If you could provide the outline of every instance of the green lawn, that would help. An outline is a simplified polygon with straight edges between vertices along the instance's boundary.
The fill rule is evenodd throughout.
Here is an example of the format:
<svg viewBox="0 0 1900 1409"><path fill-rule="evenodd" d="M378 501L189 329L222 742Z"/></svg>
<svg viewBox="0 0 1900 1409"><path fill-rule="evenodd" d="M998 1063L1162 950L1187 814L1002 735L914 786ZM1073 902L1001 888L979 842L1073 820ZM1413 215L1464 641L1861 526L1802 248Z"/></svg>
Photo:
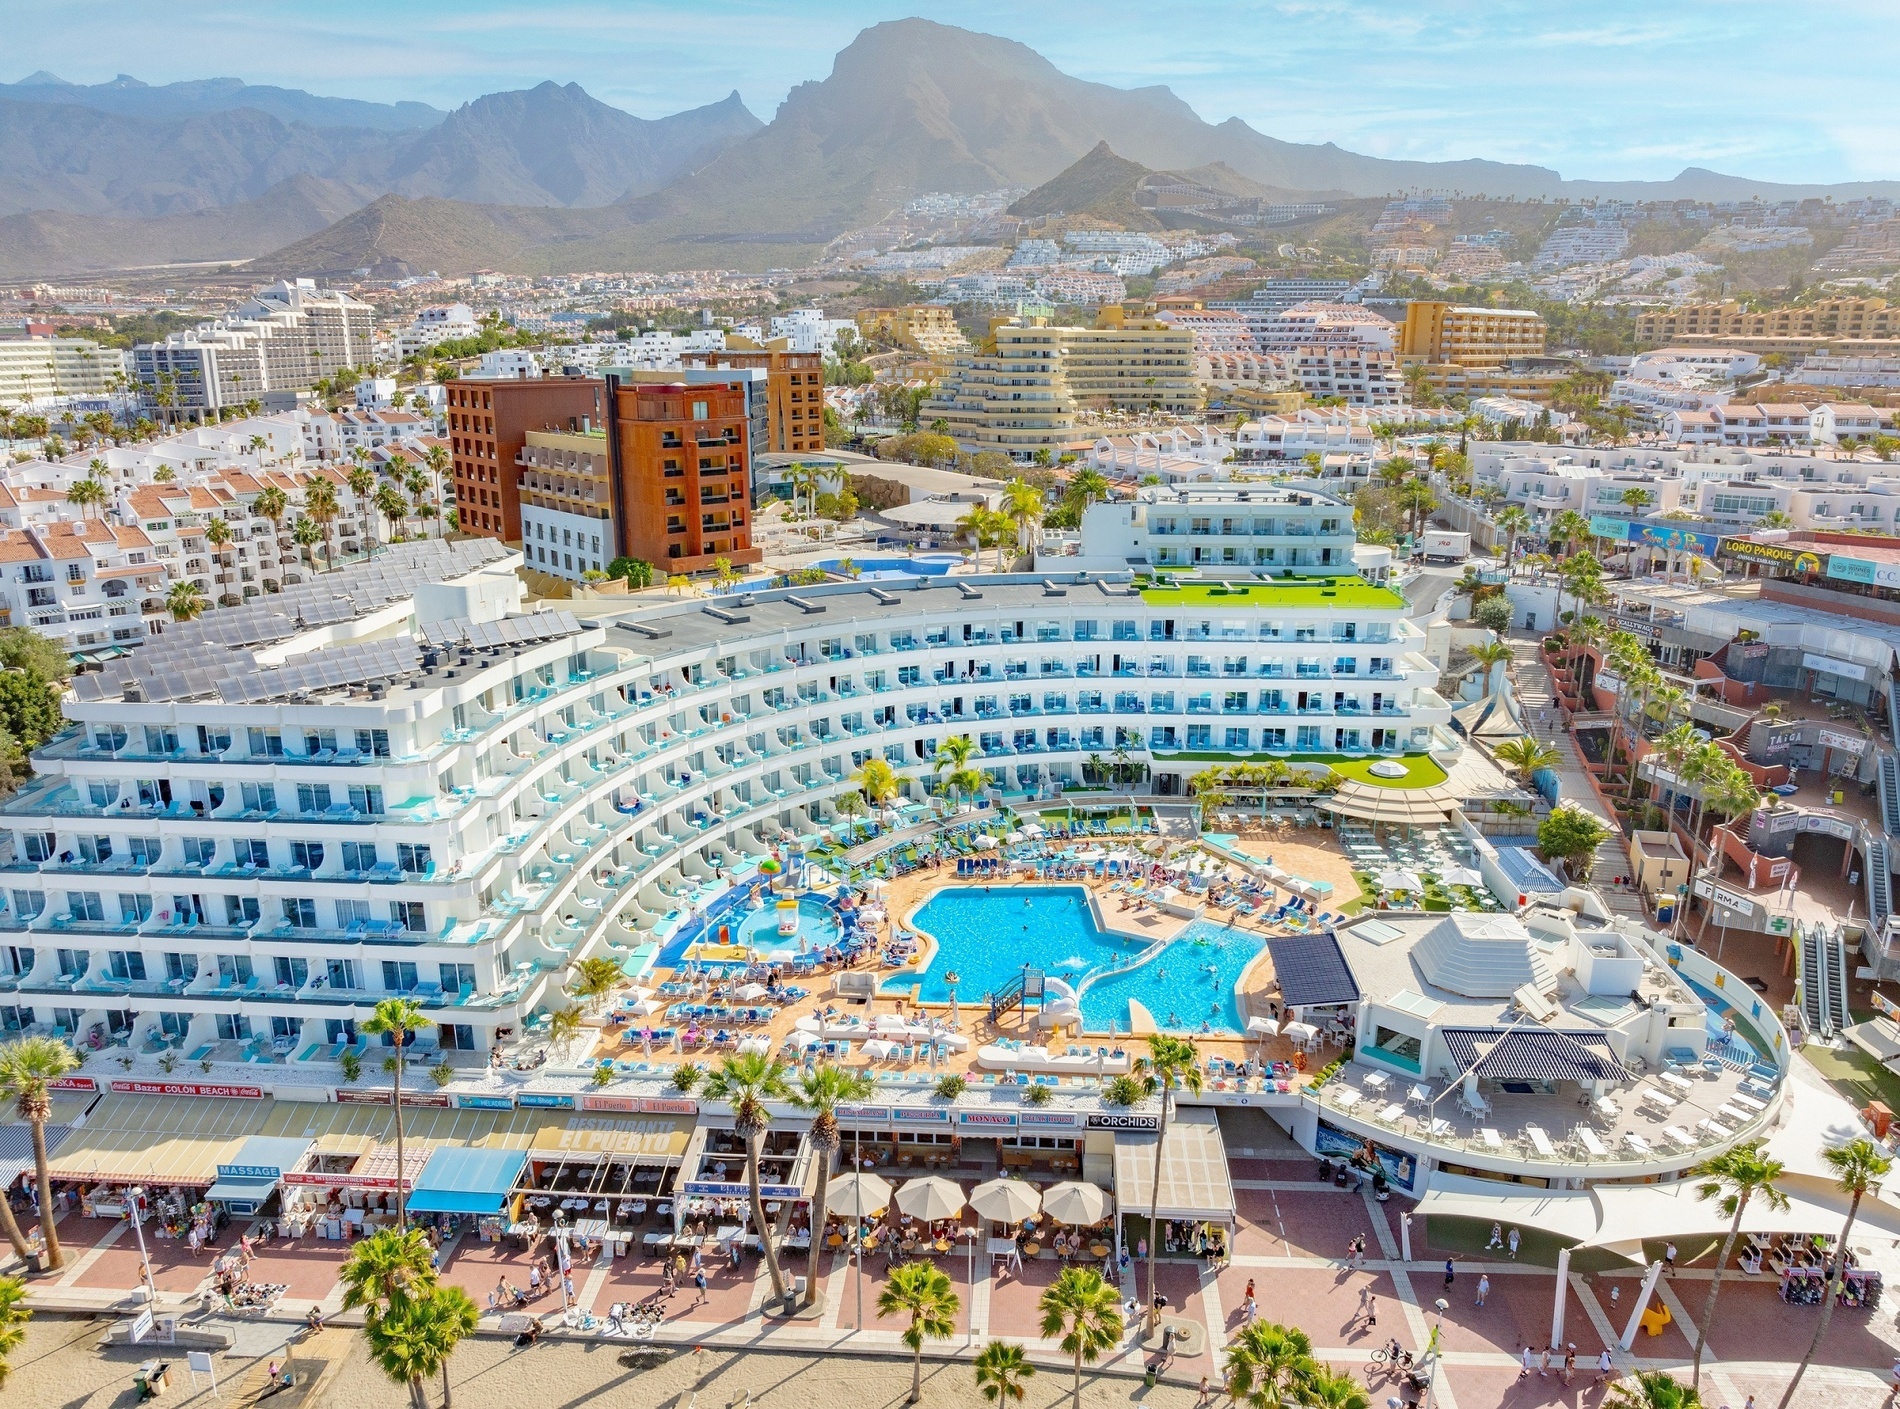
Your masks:
<svg viewBox="0 0 1900 1409"><path fill-rule="evenodd" d="M1404 597L1393 589L1377 586L1353 574L1334 577L1291 578L1234 583L1191 583L1175 586L1142 588L1142 600L1150 606L1286 608L1309 607L1366 609L1402 611L1407 607Z"/></svg>
<svg viewBox="0 0 1900 1409"><path fill-rule="evenodd" d="M1288 764L1331 768L1343 777L1371 786L1391 788L1427 788L1446 782L1447 774L1429 755L1399 755L1353 756L1334 754L1289 754L1153 749L1150 756L1157 762L1260 763L1277 759ZM1383 760L1403 764L1407 771L1403 778L1385 778L1369 773L1370 765ZM1287 786L1298 786L1296 781Z"/></svg>
<svg viewBox="0 0 1900 1409"><path fill-rule="evenodd" d="M1801 1048L1800 1054L1846 1099L1863 1108L1871 1099L1879 1099L1891 1109L1900 1110L1900 1078L1859 1047L1850 1044L1838 1050L1829 1050L1814 1043Z"/></svg>

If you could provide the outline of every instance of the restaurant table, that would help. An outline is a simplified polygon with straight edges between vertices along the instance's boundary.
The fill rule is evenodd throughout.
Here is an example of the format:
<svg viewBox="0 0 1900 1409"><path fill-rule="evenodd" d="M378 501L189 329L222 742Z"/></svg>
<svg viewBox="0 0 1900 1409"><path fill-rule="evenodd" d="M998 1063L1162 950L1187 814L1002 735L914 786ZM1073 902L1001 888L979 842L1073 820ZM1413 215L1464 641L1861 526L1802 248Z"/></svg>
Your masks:
<svg viewBox="0 0 1900 1409"><path fill-rule="evenodd" d="M1664 1110L1672 1110L1677 1103L1675 1099L1653 1088L1645 1087L1638 1092L1639 1103L1652 1104Z"/></svg>
<svg viewBox="0 0 1900 1409"><path fill-rule="evenodd" d="M1620 1115L1620 1108L1614 1100L1607 1096L1603 1096L1595 1099L1592 1103L1592 1107L1600 1117L1609 1120L1616 1120Z"/></svg>
<svg viewBox="0 0 1900 1409"><path fill-rule="evenodd" d="M1361 1098L1361 1091L1348 1085L1337 1089L1333 1096L1333 1105L1337 1108L1343 1110L1349 1110L1358 1103Z"/></svg>
<svg viewBox="0 0 1900 1409"><path fill-rule="evenodd" d="M1731 1138L1734 1132L1730 1128L1711 1118L1705 1118L1697 1122L1697 1128L1717 1138Z"/></svg>
<svg viewBox="0 0 1900 1409"><path fill-rule="evenodd" d="M1406 1109L1401 1102L1391 1102L1381 1109L1377 1118L1384 1123L1394 1123L1404 1115Z"/></svg>
<svg viewBox="0 0 1900 1409"><path fill-rule="evenodd" d="M1632 1150L1642 1156L1649 1156L1652 1152L1652 1148L1644 1138L1634 1133L1625 1133L1622 1138L1625 1145Z"/></svg>
<svg viewBox="0 0 1900 1409"><path fill-rule="evenodd" d="M1502 1141L1499 1132L1493 1128L1486 1127L1481 1130L1481 1138L1487 1150L1496 1151L1502 1149Z"/></svg>
<svg viewBox="0 0 1900 1409"><path fill-rule="evenodd" d="M952 1244L948 1239L939 1238L931 1245L938 1254L946 1254L951 1250Z"/></svg>
<svg viewBox="0 0 1900 1409"><path fill-rule="evenodd" d="M1718 1114L1743 1124L1752 1118L1752 1113L1740 1106L1738 1102L1731 1101L1718 1108Z"/></svg>
<svg viewBox="0 0 1900 1409"><path fill-rule="evenodd" d="M1097 1242L1091 1245L1090 1250L1092 1256L1099 1257L1105 1257L1109 1254L1110 1248L1105 1244Z"/></svg>
<svg viewBox="0 0 1900 1409"><path fill-rule="evenodd" d="M1528 1125L1523 1132L1535 1151L1539 1156L1547 1159L1555 1157L1556 1151L1546 1132L1540 1126Z"/></svg>
<svg viewBox="0 0 1900 1409"><path fill-rule="evenodd" d="M1442 1138L1451 1135L1453 1128L1451 1121L1445 1118L1435 1118L1430 1122L1429 1133L1433 1138Z"/></svg>
<svg viewBox="0 0 1900 1409"><path fill-rule="evenodd" d="M1658 1074L1658 1079L1667 1085L1679 1091L1688 1092L1694 1090L1694 1083L1688 1079L1673 1072L1663 1071Z"/></svg>
<svg viewBox="0 0 1900 1409"><path fill-rule="evenodd" d="M1388 1087L1389 1079L1381 1073L1375 1072L1367 1072L1361 1076L1360 1081L1362 1087L1375 1093L1381 1093Z"/></svg>
<svg viewBox="0 0 1900 1409"><path fill-rule="evenodd" d="M1750 1096L1736 1093L1729 1096L1729 1103L1751 1112L1758 1114L1766 1110L1765 1103Z"/></svg>
<svg viewBox="0 0 1900 1409"><path fill-rule="evenodd" d="M1684 1149L1695 1149L1699 1143L1694 1136L1687 1131L1677 1126L1665 1127L1663 1133L1666 1138Z"/></svg>
<svg viewBox="0 0 1900 1409"><path fill-rule="evenodd" d="M1576 1136L1578 1141L1589 1155L1596 1157L1603 1157L1607 1152L1606 1147L1602 1144L1595 1132L1587 1127L1579 1126L1576 1131Z"/></svg>

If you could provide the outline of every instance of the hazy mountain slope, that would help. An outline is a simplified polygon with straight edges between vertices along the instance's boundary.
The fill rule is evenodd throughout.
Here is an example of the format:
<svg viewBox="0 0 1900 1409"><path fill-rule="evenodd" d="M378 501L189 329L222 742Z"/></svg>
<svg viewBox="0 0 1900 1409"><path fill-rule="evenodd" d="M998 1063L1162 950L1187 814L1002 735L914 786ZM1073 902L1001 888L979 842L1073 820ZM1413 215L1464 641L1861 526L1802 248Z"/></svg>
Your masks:
<svg viewBox="0 0 1900 1409"><path fill-rule="evenodd" d="M256 199L235 205L145 219L39 211L0 217L0 278L93 272L133 266L218 260L244 261L328 227L362 205L374 193L302 173L274 186Z"/></svg>
<svg viewBox="0 0 1900 1409"><path fill-rule="evenodd" d="M1152 212L1140 210L1135 201L1136 190L1152 172L1146 166L1118 157L1104 140L1082 158L1011 205L1008 213L1024 218L1057 214L1084 215L1110 222L1123 229L1157 229L1162 225Z"/></svg>
<svg viewBox="0 0 1900 1409"><path fill-rule="evenodd" d="M237 78L212 78L153 86L125 74L108 83L79 86L42 70L14 84L0 83L0 98L84 107L135 117L174 117L247 108L266 113L286 123L299 122L318 127L357 127L406 132L435 125L447 114L425 103L405 101L388 104L319 96L300 90L248 84Z"/></svg>
<svg viewBox="0 0 1900 1409"><path fill-rule="evenodd" d="M385 173L389 188L404 194L508 205L596 206L660 187L764 126L744 106L736 91L720 102L655 120L641 119L593 99L578 85L544 83L533 89L490 95L462 107L400 154Z"/></svg>

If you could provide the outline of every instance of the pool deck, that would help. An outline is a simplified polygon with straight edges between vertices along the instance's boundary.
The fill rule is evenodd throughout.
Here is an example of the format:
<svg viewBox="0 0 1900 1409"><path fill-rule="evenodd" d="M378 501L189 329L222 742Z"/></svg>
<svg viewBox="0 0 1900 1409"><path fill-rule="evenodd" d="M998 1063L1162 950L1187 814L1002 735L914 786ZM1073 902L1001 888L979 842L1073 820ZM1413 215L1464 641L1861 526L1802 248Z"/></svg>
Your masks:
<svg viewBox="0 0 1900 1409"><path fill-rule="evenodd" d="M1139 938L1172 938L1193 922L1189 918L1135 908L1105 880L1047 880L1028 875L981 880L958 880L950 866L940 870L923 869L889 881L883 899L889 913L905 923L938 892L959 887L1083 886L1093 893L1102 918L1112 927ZM1243 832L1235 846L1247 855L1272 858L1277 865L1301 878L1333 882L1333 908L1358 896L1348 859L1332 845L1330 832L1269 827L1259 832ZM923 1012L947 1018L948 1004L913 1004L905 993L881 992L873 999L836 994L834 970L802 982L813 996L778 1011L768 1025L734 1030L742 1037L768 1037L775 1052L799 1019L829 1006L867 1021L878 1015ZM1000 1036L1035 1043L1043 1039L1032 1024L1018 1017L992 1029L978 1000L959 1002L959 1029L972 1038L971 1051L950 1056L937 1074L956 1074L973 1070L975 1048ZM658 1048L648 1057L642 1054L637 1025L628 1033L604 1033L591 1020L585 1036L591 1058L641 1059L663 1064L717 1061L717 1055L704 1052L680 1054ZM1295 1050L1286 1039L1196 1034L1193 1039L1205 1058L1290 1060ZM1277 992L1271 960L1264 949L1242 974L1236 1001L1242 1019L1267 1014ZM1208 908L1200 918L1257 933L1262 939L1279 931L1258 921ZM914 1075L932 1070L923 1061L904 1067L871 1063L854 1047L849 1065ZM880 984L905 970L877 969ZM659 971L652 982L670 977L670 971ZM1049 1040L1059 1046L1069 1040L1058 1035ZM916 971L929 963L927 951ZM581 1060L578 1042L573 1060Z"/></svg>

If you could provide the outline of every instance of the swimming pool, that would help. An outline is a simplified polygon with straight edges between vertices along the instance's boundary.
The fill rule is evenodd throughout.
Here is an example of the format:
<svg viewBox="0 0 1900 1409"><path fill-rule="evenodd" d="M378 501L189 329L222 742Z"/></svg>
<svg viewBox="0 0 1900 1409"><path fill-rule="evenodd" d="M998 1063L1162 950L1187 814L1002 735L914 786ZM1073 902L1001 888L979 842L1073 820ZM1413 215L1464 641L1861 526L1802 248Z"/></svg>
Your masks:
<svg viewBox="0 0 1900 1409"><path fill-rule="evenodd" d="M944 974L957 972L959 1002L974 1003L1019 975L1026 964L1075 985L1091 974L1141 954L1147 942L1099 929L1082 887L962 887L942 890L912 916L913 924L939 941L927 970L906 970L883 980L885 989L918 989L923 1002L946 1003L950 997ZM1135 968L1089 981L1080 996L1083 1025L1089 1031L1129 1030L1131 998L1145 1006L1159 1025L1177 1030L1239 1032L1242 1027L1233 989L1243 971L1261 949L1258 939L1233 927L1197 920L1150 960Z"/></svg>
<svg viewBox="0 0 1900 1409"><path fill-rule="evenodd" d="M848 560L860 571L860 579L880 580L900 577L937 576L945 574L962 559L954 554L937 556L853 558ZM844 559L825 559L815 565L829 572L839 572Z"/></svg>
<svg viewBox="0 0 1900 1409"><path fill-rule="evenodd" d="M835 913L828 904L812 896L803 896L798 899L799 933L787 938L778 933L778 915L774 900L769 899L762 908L744 913L735 924L728 919L733 944L749 945L762 953L780 949L798 949L802 943L806 949L820 949L837 943L841 935L840 925Z"/></svg>

